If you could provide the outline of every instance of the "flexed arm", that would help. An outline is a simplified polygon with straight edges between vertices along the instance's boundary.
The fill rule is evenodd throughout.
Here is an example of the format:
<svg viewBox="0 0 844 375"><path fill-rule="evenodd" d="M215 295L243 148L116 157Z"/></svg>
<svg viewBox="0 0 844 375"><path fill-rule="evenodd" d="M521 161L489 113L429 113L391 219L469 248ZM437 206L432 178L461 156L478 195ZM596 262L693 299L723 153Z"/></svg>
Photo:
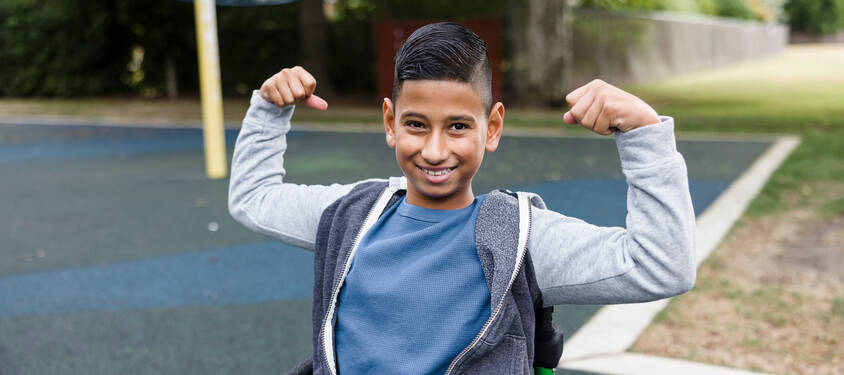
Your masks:
<svg viewBox="0 0 844 375"><path fill-rule="evenodd" d="M695 221L689 190L685 161L676 150L672 118L658 115L651 107L636 97L601 81L593 82L572 92L567 98L573 108L563 116L566 123L577 123L600 134L615 134L623 171L628 182L626 228L597 226L545 209L540 201L536 203L541 207L534 210L529 248L545 303L549 305L566 303L599 304L642 302L668 297L688 291L693 285L695 277L694 245Z"/></svg>
<svg viewBox="0 0 844 375"><path fill-rule="evenodd" d="M354 185L299 185L285 182L284 155L286 148L286 134L290 129L290 120L296 103L303 103L317 109L326 110L327 102L313 94L317 83L310 74L299 66L291 69L285 69L266 80L259 91L254 92L235 146L232 163L228 205L231 215L240 223L252 230L290 244L312 250L320 217L324 209L334 201L349 192Z"/></svg>

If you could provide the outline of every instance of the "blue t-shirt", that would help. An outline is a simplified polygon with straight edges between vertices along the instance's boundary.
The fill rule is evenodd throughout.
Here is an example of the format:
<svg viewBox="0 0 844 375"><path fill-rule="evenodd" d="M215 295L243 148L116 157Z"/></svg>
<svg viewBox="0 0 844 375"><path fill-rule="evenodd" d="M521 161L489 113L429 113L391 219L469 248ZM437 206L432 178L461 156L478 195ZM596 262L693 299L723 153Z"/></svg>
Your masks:
<svg viewBox="0 0 844 375"><path fill-rule="evenodd" d="M455 210L434 210L411 205L403 198L386 211L362 239L340 292L335 333L338 369L341 374L443 374L454 357L472 341L491 314L490 293L475 246L475 226L479 208L485 196L478 196L470 206Z"/></svg>

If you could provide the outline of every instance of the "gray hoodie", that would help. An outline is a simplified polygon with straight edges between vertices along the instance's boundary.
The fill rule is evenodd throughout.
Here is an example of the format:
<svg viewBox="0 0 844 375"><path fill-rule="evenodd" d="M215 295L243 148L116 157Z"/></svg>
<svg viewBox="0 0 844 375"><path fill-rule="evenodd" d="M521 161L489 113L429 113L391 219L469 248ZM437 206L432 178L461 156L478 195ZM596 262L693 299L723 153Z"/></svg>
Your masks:
<svg viewBox="0 0 844 375"><path fill-rule="evenodd" d="M448 373L530 373L533 349L533 304L540 299L546 306L560 304L604 304L642 302L669 297L690 290L695 280L694 241L695 224L684 159L676 150L672 118L663 116L660 123L614 135L628 185L626 228L595 226L547 209L539 196L529 193L511 194L492 192L481 207L476 228L476 246L491 294L492 315L472 343L455 358ZM230 183L229 208L233 217L248 228L292 245L315 250L315 277L313 311L314 344L314 373L336 374L333 336L337 297L360 237L407 186L404 178L372 179L351 184L301 185L284 182L283 159L293 106L279 107L265 101L255 92L235 146Z"/></svg>

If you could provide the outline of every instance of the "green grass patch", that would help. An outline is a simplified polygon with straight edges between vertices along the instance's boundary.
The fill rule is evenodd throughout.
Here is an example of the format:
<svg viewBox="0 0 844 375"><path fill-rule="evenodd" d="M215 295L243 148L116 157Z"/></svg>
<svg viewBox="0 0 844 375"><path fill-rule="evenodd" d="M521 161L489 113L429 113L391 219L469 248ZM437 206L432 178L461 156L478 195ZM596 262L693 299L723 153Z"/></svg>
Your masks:
<svg viewBox="0 0 844 375"><path fill-rule="evenodd" d="M831 315L839 318L844 319L844 298L835 298L833 301L831 309Z"/></svg>
<svg viewBox="0 0 844 375"><path fill-rule="evenodd" d="M802 137L801 143L774 174L747 210L750 215L773 213L797 207L807 207L825 216L844 215L844 101L844 46L820 46L791 47L781 55L732 67L694 74L662 82L627 88L654 107L659 113L674 116L678 132L695 131L739 133L780 133L795 134Z"/></svg>
<svg viewBox="0 0 844 375"><path fill-rule="evenodd" d="M748 234L757 221L771 219L777 224L795 217L791 210L807 210L819 217L844 216L844 45L789 47L786 53L768 59L645 85L627 88L650 104L661 114L673 116L678 133L695 131L752 134L791 134L801 136L802 142L774 173L748 208L747 214L730 232L752 243L732 243L710 255L699 270L697 282L692 292L674 300L687 302L673 303L654 321L672 330L649 330L638 349L653 348L647 353L663 355L737 367L748 366L747 358L764 358L766 367L756 370L774 373L807 373L810 368L819 373L829 373L840 358L834 348L839 344L841 321L844 317L844 298L837 293L834 299L801 291L789 282L784 287L778 280L755 280L754 276L747 277L745 267L801 267L765 261L776 254L757 254L758 263L733 263L725 251L742 251L741 246L758 247L784 240L773 236L767 238ZM675 334L690 338L681 348L660 349L652 343L672 339ZM799 247L813 246L813 238L802 238L799 232L786 240ZM683 320L708 322L688 330L681 330ZM766 216L758 220L747 216ZM707 348L706 352L696 352L701 347ZM713 341L718 347L708 347ZM706 315L716 311L718 315Z"/></svg>
<svg viewBox="0 0 844 375"><path fill-rule="evenodd" d="M759 195L748 208L748 214L755 215L773 212L780 208L809 207L828 216L844 214L844 203L841 195L844 182L844 131L838 131L827 133L815 133L803 135L803 141L780 167L763 188Z"/></svg>
<svg viewBox="0 0 844 375"><path fill-rule="evenodd" d="M804 46L790 47L785 53L762 60L756 60L725 68L691 74L661 82L629 87L631 91L644 99L660 112L674 116L679 130L721 131L751 133L779 132L804 134L814 131L824 132L844 129L842 119L844 108L841 104L844 96L844 46Z"/></svg>
<svg viewBox="0 0 844 375"><path fill-rule="evenodd" d="M671 319L674 315L670 313L673 311L672 305L677 301L678 298L672 299L666 307L658 312L654 317L651 324L661 324L663 323L671 325L672 323Z"/></svg>

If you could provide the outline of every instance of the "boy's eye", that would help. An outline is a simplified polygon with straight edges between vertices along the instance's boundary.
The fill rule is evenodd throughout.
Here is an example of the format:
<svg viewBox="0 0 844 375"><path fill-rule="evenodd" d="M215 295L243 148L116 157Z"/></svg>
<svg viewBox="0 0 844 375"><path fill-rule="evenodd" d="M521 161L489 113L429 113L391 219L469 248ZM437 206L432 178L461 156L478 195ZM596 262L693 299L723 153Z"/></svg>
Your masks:
<svg viewBox="0 0 844 375"><path fill-rule="evenodd" d="M422 122L414 121L408 121L404 124L407 126L413 128L424 128L424 124L420 123Z"/></svg>
<svg viewBox="0 0 844 375"><path fill-rule="evenodd" d="M451 128L455 130L464 130L469 128L469 126L463 123L456 123L451 125Z"/></svg>

